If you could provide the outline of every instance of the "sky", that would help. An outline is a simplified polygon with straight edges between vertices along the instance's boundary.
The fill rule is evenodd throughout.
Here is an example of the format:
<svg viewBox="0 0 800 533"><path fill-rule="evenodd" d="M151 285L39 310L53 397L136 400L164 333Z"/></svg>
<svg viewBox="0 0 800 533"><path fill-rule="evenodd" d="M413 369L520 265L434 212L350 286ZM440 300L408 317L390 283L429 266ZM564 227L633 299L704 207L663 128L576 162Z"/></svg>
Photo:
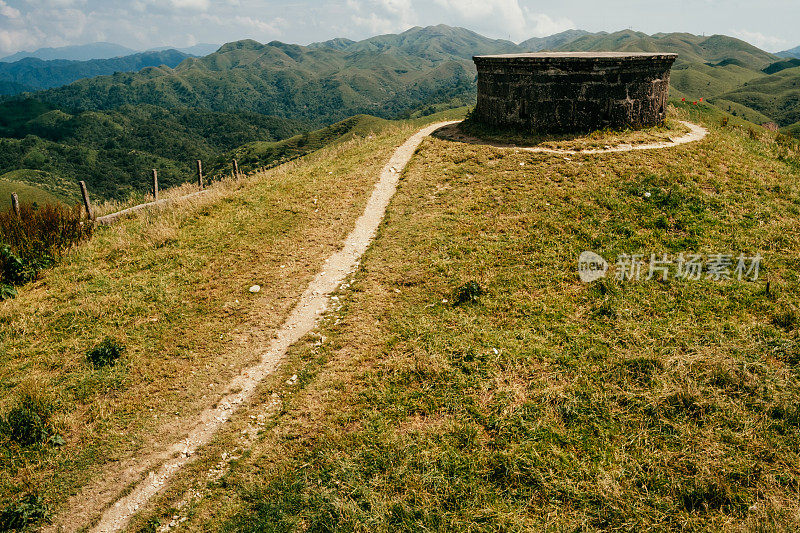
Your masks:
<svg viewBox="0 0 800 533"><path fill-rule="evenodd" d="M666 0L560 0L556 1L522 0L73 0L0 0L0 53L9 54L23 50L107 41L140 50L163 46L185 47L200 43L218 44L248 38L263 42L275 40L301 44L341 37L357 40L383 33L396 33L414 26L442 24L465 27L489 37L510 39L516 42L576 28L592 31L616 31L629 28L650 33L677 31L708 35L719 33L738 37L769 51L779 51L800 45L800 0Z"/></svg>

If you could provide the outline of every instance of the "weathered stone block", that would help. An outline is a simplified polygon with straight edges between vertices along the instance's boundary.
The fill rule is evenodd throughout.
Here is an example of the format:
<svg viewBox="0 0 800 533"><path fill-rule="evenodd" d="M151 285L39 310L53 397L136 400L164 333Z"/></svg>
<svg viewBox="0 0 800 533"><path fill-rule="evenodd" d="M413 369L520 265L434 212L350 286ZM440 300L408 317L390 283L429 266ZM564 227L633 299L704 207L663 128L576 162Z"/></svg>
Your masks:
<svg viewBox="0 0 800 533"><path fill-rule="evenodd" d="M669 85L670 69L678 54L623 53L603 52L599 53L544 53L480 56L473 57L478 71L478 99L474 114L475 120L488 125L541 133L584 132L608 127L615 128L658 125L664 122Z"/></svg>

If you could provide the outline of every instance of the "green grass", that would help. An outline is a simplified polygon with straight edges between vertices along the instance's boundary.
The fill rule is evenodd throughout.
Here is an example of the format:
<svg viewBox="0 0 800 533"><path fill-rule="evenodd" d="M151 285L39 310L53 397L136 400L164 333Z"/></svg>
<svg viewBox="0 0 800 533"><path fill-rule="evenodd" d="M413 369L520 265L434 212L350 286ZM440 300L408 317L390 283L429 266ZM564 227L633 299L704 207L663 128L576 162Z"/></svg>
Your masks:
<svg viewBox="0 0 800 533"><path fill-rule="evenodd" d="M11 181L0 178L0 211L11 208L11 193L17 193L20 202L34 202L39 204L52 203L56 203L60 200L49 192L41 188L32 186L21 182Z"/></svg>
<svg viewBox="0 0 800 533"><path fill-rule="evenodd" d="M74 203L80 200L80 192L77 184L47 172L39 170L29 169L19 169L0 174L0 183L19 183L30 188L41 191L38 195L48 195L62 201L66 201L70 203ZM34 191L30 191L32 195Z"/></svg>
<svg viewBox="0 0 800 533"><path fill-rule="evenodd" d="M327 531L718 530L795 531L800 524L800 489L798 335L800 172L798 144L758 130L720 124L720 117L708 108L681 107L681 117L704 123L712 131L704 141L667 150L566 158L428 139L407 169L376 241L319 333L293 349L284 369L263 386L260 395L136 523L144 531L183 516L182 531ZM659 281L580 283L576 270L578 254L591 249L611 259L621 253L762 253L765 261L759 282ZM485 291L475 302L452 306L453 290L473 280ZM249 446L240 433L252 425L261 435ZM292 374L299 376L295 385L284 382Z"/></svg>

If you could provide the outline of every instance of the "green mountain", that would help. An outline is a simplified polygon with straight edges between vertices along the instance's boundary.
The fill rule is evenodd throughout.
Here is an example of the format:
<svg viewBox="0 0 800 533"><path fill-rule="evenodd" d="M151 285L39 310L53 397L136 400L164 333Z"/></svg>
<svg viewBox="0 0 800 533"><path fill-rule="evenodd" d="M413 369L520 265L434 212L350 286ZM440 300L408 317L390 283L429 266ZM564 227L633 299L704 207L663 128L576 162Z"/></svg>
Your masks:
<svg viewBox="0 0 800 533"><path fill-rule="evenodd" d="M167 107L203 108L222 112L249 111L304 120L321 126L361 113L392 117L428 104L444 102L474 94L474 68L469 60L436 59L415 57L396 47L375 49L339 50L328 48L313 48L276 42L265 44L247 40L224 45L218 52L202 58L189 58L175 68L147 68L138 73L118 74L79 81L68 86L41 92L36 96L59 107L74 109L111 109L124 105L152 104ZM437 56L434 43L427 56Z"/></svg>
<svg viewBox="0 0 800 533"><path fill-rule="evenodd" d="M192 178L194 159L203 159L211 171L227 172L231 157L239 159L244 169L276 164L375 125L379 118L413 116L473 102L476 89L472 55L524 51L523 46L507 41L487 38L465 29L441 26L417 27L396 35L383 35L356 42L341 38L304 47L275 41L264 45L251 40L228 43L206 57L186 59L173 67L163 66L79 80L69 85L35 93L35 99L9 101L0 106L0 173L17 170L34 171L27 183L37 185L36 180L64 179L72 187L76 179L86 179L97 195L119 199L147 188L149 168L159 168L164 187ZM797 124L797 68L740 40L723 36L701 37L684 33L648 35L631 31L596 34L571 30L544 40L529 40L522 44L532 49L571 39L561 50L670 51L681 55L673 71L673 97L711 100L723 109L757 123L775 121L789 130Z"/></svg>
<svg viewBox="0 0 800 533"><path fill-rule="evenodd" d="M130 55L137 52L134 50L114 43L102 42L89 43L91 44L69 46L50 48L41 48L32 52L22 51L0 59L0 62L14 62L29 57L45 60L59 60L57 59L84 61L95 59L105 59Z"/></svg>
<svg viewBox="0 0 800 533"><path fill-rule="evenodd" d="M347 44L337 41L334 46L339 45L341 50L351 53L390 53L398 51L410 57L435 62L466 60L470 61L474 55L522 52L522 48L511 41L488 38L466 29L444 25L424 27L414 27L402 33L382 35Z"/></svg>
<svg viewBox="0 0 800 533"><path fill-rule="evenodd" d="M308 126L301 122L253 113L222 113L198 109L166 109L154 106L124 106L112 111L88 111L72 114L34 100L17 100L0 105L0 174L22 169L29 177L26 182L65 195L63 183L54 188L38 181L46 178L49 183L52 176L65 177L75 192L75 181L84 179L94 194L104 198L125 198L137 191L145 190L149 169L158 167L160 181L166 187L179 184L193 178L195 159L210 159L232 150L247 142L284 139L306 130Z"/></svg>
<svg viewBox="0 0 800 533"><path fill-rule="evenodd" d="M88 78L120 72L135 72L147 67L156 67L161 66L174 67L190 56L176 50L141 53L112 59L98 59L85 61L52 60L46 61L34 58L27 58L11 63L0 63L0 95L12 95L67 85L80 79Z"/></svg>
<svg viewBox="0 0 800 533"><path fill-rule="evenodd" d="M771 118L781 126L788 127L800 121L800 66L779 71L774 74L761 76L746 83L734 90L720 95L719 99L740 104Z"/></svg>
<svg viewBox="0 0 800 533"><path fill-rule="evenodd" d="M581 37L592 34L583 30L571 29L546 37L535 37L519 43L519 47L530 52L537 52L547 50L554 50L570 43Z"/></svg>
<svg viewBox="0 0 800 533"><path fill-rule="evenodd" d="M675 66L679 68L687 63L719 65L734 64L748 68L759 70L778 60L776 56L738 39L722 35L703 37L685 33L673 33L649 35L630 30L607 34L591 34L580 37L561 47L561 51L604 51L659 52L672 52L680 54Z"/></svg>

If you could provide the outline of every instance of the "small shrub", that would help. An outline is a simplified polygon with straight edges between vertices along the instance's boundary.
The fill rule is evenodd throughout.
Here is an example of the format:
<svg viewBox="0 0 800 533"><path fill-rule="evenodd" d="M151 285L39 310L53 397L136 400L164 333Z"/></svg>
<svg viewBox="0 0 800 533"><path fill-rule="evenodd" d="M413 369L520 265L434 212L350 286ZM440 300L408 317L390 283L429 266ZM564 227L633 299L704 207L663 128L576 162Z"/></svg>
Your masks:
<svg viewBox="0 0 800 533"><path fill-rule="evenodd" d="M87 358L92 365L97 368L113 365L122 354L125 348L123 344L116 340L111 338L107 338L87 353Z"/></svg>
<svg viewBox="0 0 800 533"><path fill-rule="evenodd" d="M17 297L17 292L14 286L4 283L0 283L0 301L7 299L11 299Z"/></svg>
<svg viewBox="0 0 800 533"><path fill-rule="evenodd" d="M0 531L4 531L21 530L29 526L37 524L48 519L50 515L49 510L42 497L37 494L28 494L17 501L7 506L0 514Z"/></svg>
<svg viewBox="0 0 800 533"><path fill-rule="evenodd" d="M12 251L10 246L4 244L0 244L0 280L8 284L17 284L26 282L30 276L30 269L26 267L25 262Z"/></svg>
<svg viewBox="0 0 800 533"><path fill-rule="evenodd" d="M461 305L467 303L476 301L486 291L475 281L470 281L460 286L453 291L452 298L453 305Z"/></svg>
<svg viewBox="0 0 800 533"><path fill-rule="evenodd" d="M26 447L45 444L54 433L50 420L52 412L52 406L48 401L34 394L25 393L19 401L4 417L0 418L0 434L6 439L21 446Z"/></svg>
<svg viewBox="0 0 800 533"><path fill-rule="evenodd" d="M794 309L786 308L773 316L772 320L773 324L787 331L791 331L797 328L799 320L797 312Z"/></svg>

